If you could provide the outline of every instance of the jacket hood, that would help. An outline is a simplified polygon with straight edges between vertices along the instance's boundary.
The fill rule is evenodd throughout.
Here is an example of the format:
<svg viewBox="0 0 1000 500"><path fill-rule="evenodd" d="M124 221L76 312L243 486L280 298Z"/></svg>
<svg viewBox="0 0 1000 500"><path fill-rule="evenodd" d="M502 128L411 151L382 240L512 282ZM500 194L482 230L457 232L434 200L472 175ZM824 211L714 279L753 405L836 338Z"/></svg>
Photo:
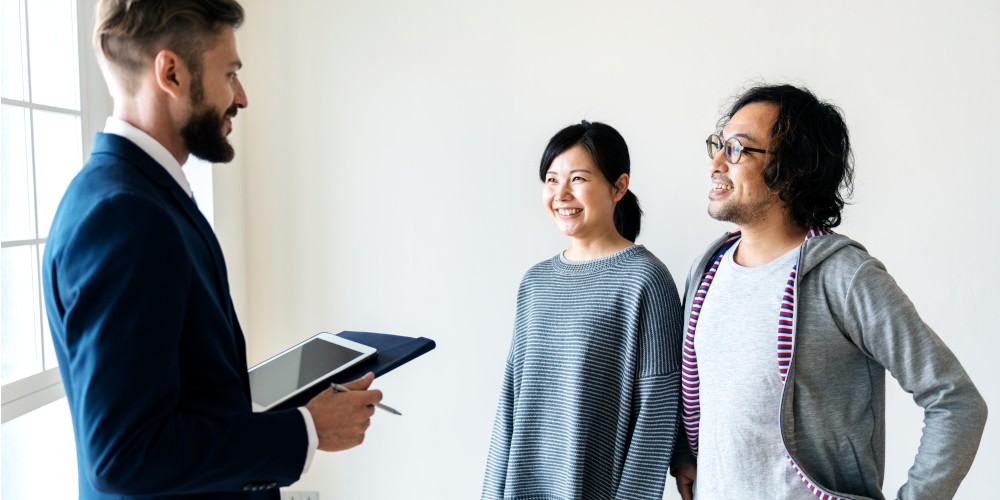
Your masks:
<svg viewBox="0 0 1000 500"><path fill-rule="evenodd" d="M800 254L798 266L799 275L803 276L822 262L842 249L849 246L854 247L868 253L864 246L848 237L840 234L831 234L810 238L804 241ZM728 231L716 240L712 242L697 262L697 267L692 269L692 275L689 279L696 273L701 273L722 245L733 233Z"/></svg>
<svg viewBox="0 0 1000 500"><path fill-rule="evenodd" d="M802 277L825 260L844 248L850 246L854 247L866 253L868 253L864 246L848 237L840 234L833 234L810 238L804 241L800 254L798 266L798 271Z"/></svg>

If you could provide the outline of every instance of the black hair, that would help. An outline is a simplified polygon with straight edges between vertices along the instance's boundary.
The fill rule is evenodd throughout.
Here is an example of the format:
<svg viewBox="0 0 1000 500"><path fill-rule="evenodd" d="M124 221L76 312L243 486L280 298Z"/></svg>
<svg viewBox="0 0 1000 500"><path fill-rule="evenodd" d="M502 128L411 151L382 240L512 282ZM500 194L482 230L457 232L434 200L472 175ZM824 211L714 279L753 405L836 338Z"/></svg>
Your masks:
<svg viewBox="0 0 1000 500"><path fill-rule="evenodd" d="M853 189L854 159L843 111L832 103L821 101L810 90L789 85L757 85L740 94L719 122L720 131L743 106L756 102L771 103L778 107L778 116L772 128L768 159L763 174L766 185L782 199L793 223L805 229L831 228L840 225L842 218L842 211Z"/></svg>
<svg viewBox="0 0 1000 500"><path fill-rule="evenodd" d="M623 137L612 127L603 123L582 121L581 123L569 126L561 130L551 138L542 156L539 173L541 179L544 183L549 168L554 159L577 144L584 149L612 187L622 174L630 174L630 159L627 145ZM621 200L617 202L614 212L614 224L620 235L633 243L639 234L642 212L637 197L629 189Z"/></svg>

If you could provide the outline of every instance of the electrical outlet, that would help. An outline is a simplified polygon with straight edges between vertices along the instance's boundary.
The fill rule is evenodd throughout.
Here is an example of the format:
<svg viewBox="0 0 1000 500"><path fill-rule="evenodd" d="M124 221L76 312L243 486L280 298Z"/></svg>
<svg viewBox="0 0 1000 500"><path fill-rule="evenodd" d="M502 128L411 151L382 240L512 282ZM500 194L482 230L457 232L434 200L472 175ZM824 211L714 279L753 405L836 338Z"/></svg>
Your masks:
<svg viewBox="0 0 1000 500"><path fill-rule="evenodd" d="M317 492L302 492L301 500L319 500L319 493Z"/></svg>
<svg viewBox="0 0 1000 500"><path fill-rule="evenodd" d="M280 490L280 496L281 500L303 500L303 496L302 492L296 491Z"/></svg>

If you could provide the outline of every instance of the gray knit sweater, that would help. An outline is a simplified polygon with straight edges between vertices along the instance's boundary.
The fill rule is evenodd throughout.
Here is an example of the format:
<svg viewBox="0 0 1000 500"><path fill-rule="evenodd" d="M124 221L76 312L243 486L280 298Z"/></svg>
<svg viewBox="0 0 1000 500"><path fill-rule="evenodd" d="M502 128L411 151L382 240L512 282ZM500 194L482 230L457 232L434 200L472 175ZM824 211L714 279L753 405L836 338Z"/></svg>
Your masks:
<svg viewBox="0 0 1000 500"><path fill-rule="evenodd" d="M531 268L523 279L518 293L515 326L496 418L484 481L483 499L661 499L678 421L682 310L675 284L665 265L642 246L633 246L607 257L583 262L568 262L560 254Z"/></svg>

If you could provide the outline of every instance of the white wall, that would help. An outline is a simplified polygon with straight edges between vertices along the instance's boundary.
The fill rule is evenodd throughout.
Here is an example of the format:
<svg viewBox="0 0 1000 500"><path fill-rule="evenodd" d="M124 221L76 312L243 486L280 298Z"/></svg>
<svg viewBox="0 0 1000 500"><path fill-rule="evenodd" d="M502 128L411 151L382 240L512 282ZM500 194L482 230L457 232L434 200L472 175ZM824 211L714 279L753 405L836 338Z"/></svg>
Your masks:
<svg viewBox="0 0 1000 500"><path fill-rule="evenodd" d="M623 133L633 154L633 187L647 213L640 240L666 263L680 282L694 257L727 226L705 216L708 177L703 139L713 130L722 101L753 77L804 84L845 109L857 156L857 194L839 231L857 239L884 262L928 322L957 354L989 403L1000 402L997 329L992 317L1000 296L1000 272L989 260L1000 242L992 220L1000 206L991 181L998 173L1000 2L712 2L364 1L303 0L298 2L245 1L249 19L239 33L250 107L240 113L242 170L216 166L216 224L223 239L240 312L255 363L318 331L362 330L434 338L438 349L376 383L405 417L376 416L363 447L337 454L321 454L296 489L320 490L325 498L475 498L479 493L502 371L511 333L516 289L523 272L569 245L542 210L536 166L545 143L559 128L582 119L606 121ZM891 498L902 483L918 444L922 413L890 379L885 489ZM993 494L991 471L1000 470L1000 431L993 418L958 498L983 498Z"/></svg>

